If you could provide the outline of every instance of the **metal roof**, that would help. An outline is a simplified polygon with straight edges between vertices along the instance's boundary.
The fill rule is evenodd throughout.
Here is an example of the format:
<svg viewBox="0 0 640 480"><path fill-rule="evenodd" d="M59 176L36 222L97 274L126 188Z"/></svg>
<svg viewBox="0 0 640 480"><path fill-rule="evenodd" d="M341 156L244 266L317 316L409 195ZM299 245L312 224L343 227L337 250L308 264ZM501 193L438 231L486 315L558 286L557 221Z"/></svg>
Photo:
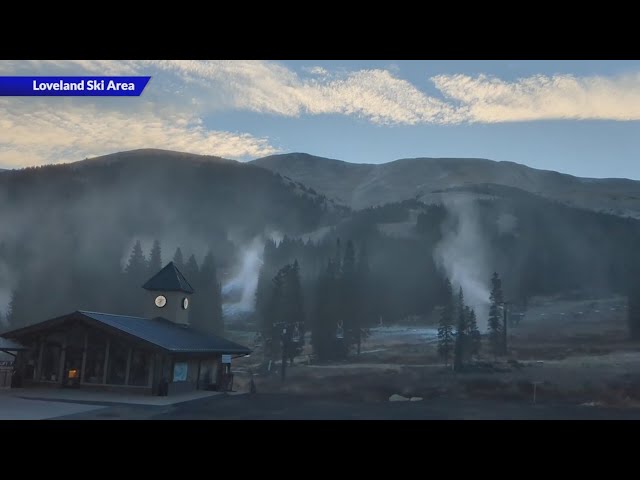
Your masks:
<svg viewBox="0 0 640 480"><path fill-rule="evenodd" d="M0 351L15 351L26 350L26 347L25 347L18 343L12 340L0 336Z"/></svg>
<svg viewBox="0 0 640 480"><path fill-rule="evenodd" d="M54 328L68 320L79 320L125 334L148 343L169 352L176 353L214 353L247 355L251 353L250 349L221 337L201 332L187 326L181 326L161 317L151 319L147 318L86 311L75 311L75 312L3 333L6 338L0 340L12 342L7 338L16 339L47 329Z"/></svg>
<svg viewBox="0 0 640 480"><path fill-rule="evenodd" d="M199 332L191 328L175 324L170 321L160 317L152 319L117 315L97 312L79 311L80 314L115 329L153 344L171 352L243 354L249 354L252 350L224 338Z"/></svg>
<svg viewBox="0 0 640 480"><path fill-rule="evenodd" d="M142 288L154 291L180 291L190 294L195 293L192 287L183 275L178 269L173 262L169 262L166 266L144 284Z"/></svg>

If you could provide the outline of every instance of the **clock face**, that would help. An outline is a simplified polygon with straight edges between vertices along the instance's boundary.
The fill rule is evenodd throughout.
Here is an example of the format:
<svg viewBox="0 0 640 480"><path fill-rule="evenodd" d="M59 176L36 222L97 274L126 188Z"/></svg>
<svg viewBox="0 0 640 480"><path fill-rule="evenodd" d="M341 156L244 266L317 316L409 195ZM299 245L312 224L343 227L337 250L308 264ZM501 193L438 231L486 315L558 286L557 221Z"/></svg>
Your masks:
<svg viewBox="0 0 640 480"><path fill-rule="evenodd" d="M186 310L188 308L189 302L188 298L184 297L182 301L182 308Z"/></svg>
<svg viewBox="0 0 640 480"><path fill-rule="evenodd" d="M155 298L155 305L160 308L164 307L166 305L167 301L165 296L161 295L160 295Z"/></svg>

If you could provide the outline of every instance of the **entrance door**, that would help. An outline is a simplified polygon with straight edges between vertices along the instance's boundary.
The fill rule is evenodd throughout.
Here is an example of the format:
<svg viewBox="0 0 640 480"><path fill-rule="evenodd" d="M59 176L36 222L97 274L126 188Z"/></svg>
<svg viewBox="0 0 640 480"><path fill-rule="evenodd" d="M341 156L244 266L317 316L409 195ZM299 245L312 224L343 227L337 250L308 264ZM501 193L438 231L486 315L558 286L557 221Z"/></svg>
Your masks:
<svg viewBox="0 0 640 480"><path fill-rule="evenodd" d="M67 347L65 358L65 364L63 372L63 385L68 386L79 386L82 374L81 370L82 366L83 351L81 348L73 347Z"/></svg>

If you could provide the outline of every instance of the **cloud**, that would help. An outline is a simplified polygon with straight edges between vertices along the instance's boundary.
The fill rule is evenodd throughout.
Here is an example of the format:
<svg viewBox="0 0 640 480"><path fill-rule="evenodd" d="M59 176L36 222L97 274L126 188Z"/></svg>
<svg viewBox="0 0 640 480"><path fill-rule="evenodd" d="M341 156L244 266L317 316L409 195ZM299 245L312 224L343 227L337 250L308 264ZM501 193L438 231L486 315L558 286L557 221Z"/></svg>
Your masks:
<svg viewBox="0 0 640 480"><path fill-rule="evenodd" d="M280 150L273 146L268 138L254 136L249 133L209 129L202 119L209 109L200 92L192 91L179 76L154 77L140 98L94 97L40 98L6 97L0 99L0 167L20 167L70 161L129 149L146 148L160 148L212 155L242 160L276 153ZM0 61L0 74L71 75L137 75L158 73L159 67L151 68L149 62L133 61L78 60L44 61Z"/></svg>
<svg viewBox="0 0 640 480"><path fill-rule="evenodd" d="M557 119L600 120L615 120L619 121L640 120L640 74L612 77L594 76L581 78L570 75L560 75L548 76L538 75L510 82L483 75L474 78L464 75L441 75L433 78L435 86L445 97L458 103L467 121L490 123Z"/></svg>
<svg viewBox="0 0 640 480"><path fill-rule="evenodd" d="M294 117L305 115L333 114L359 117L376 124L406 125L429 124L491 123L559 119L590 119L627 121L640 119L640 74L606 77L602 76L576 77L569 75L535 76L509 81L485 75L473 77L466 75L439 75L430 79L439 95L429 95L412 83L398 76L399 71L393 68L330 72L320 66L303 68L307 75L300 75L279 63L255 61L149 61L146 66L171 72L190 84L204 86L209 93L200 92L210 107L227 108Z"/></svg>
<svg viewBox="0 0 640 480"><path fill-rule="evenodd" d="M310 77L302 77L285 66L272 62L250 61L150 61L147 65L175 74L196 88L205 86L211 97L201 90L200 94L211 107L228 108L292 117L304 115L334 114L360 117L377 124L452 123L459 119L455 108L441 100L426 95L411 83L395 76L387 70L377 69L332 73L318 66L308 70Z"/></svg>
<svg viewBox="0 0 640 480"><path fill-rule="evenodd" d="M86 105L53 101L35 103L30 101L15 102L11 99L1 99L0 104L0 164L7 167L18 167L74 160L137 148L160 148L234 158L253 158L277 152L265 138L258 138L247 134L208 130L199 118L184 112L175 112L169 116L167 112L148 110L136 111L118 110L110 106L90 104Z"/></svg>
<svg viewBox="0 0 640 480"><path fill-rule="evenodd" d="M81 75L151 75L152 79L142 96L136 99L108 98L7 98L0 100L0 166L17 166L66 161L131 148L150 147L176 149L240 159L267 155L279 151L267 138L259 138L245 132L233 132L208 129L203 119L208 115L230 111L248 111L270 116L297 117L319 115L351 116L377 125L454 125L468 123L492 123L560 119L640 120L640 75L575 77L570 75L536 76L509 81L490 76L442 75L427 79L435 88L430 95L419 86L401 77L398 69L329 70L318 66L303 67L297 72L278 62L262 61L208 61L156 60L134 61L78 60L49 60L45 61L0 61L0 74Z"/></svg>

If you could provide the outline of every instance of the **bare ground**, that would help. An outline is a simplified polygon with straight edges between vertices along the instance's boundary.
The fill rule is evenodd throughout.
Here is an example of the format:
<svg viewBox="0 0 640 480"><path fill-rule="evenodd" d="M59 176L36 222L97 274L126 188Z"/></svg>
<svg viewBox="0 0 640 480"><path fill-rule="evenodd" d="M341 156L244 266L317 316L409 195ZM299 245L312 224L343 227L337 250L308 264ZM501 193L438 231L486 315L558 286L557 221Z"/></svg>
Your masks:
<svg viewBox="0 0 640 480"><path fill-rule="evenodd" d="M271 394L285 393L317 398L373 403L388 402L391 395L398 394L407 397L423 397L423 402L444 399L459 401L483 400L516 402L526 404L535 404L558 403L584 407L595 406L635 409L640 407L640 344L627 341L625 299L613 297L584 299L560 298L534 298L520 324L509 328L509 357L495 358L486 354L477 359L473 373L456 373L445 367L437 356L434 326L393 326L374 329L359 357L354 356L346 362L327 364L315 364L303 357L292 367L288 368L286 381L282 383L277 367L271 375L253 375L258 391ZM236 363L236 389L248 390L248 367L255 372L261 359L259 353Z"/></svg>

